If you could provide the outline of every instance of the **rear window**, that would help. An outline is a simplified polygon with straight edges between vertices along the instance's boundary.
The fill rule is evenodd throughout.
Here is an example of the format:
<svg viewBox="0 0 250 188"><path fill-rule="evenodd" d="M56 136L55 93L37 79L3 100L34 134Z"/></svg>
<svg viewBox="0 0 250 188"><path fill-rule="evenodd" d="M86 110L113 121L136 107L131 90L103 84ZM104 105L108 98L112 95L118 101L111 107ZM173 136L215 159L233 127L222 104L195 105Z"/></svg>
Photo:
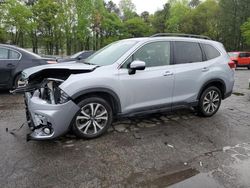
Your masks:
<svg viewBox="0 0 250 188"><path fill-rule="evenodd" d="M208 60L216 58L220 56L220 52L215 48L212 46L208 44L203 44L204 51L206 55L207 59Z"/></svg>
<svg viewBox="0 0 250 188"><path fill-rule="evenodd" d="M181 64L197 62L202 62L203 60L202 56L202 52L199 44L194 42L186 42L176 41L175 44L175 64Z"/></svg>
<svg viewBox="0 0 250 188"><path fill-rule="evenodd" d="M230 52L227 54L231 57L237 58L239 54L238 53Z"/></svg>
<svg viewBox="0 0 250 188"><path fill-rule="evenodd" d="M246 57L250 57L250 54L248 53L240 53L239 57L243 57L242 58Z"/></svg>

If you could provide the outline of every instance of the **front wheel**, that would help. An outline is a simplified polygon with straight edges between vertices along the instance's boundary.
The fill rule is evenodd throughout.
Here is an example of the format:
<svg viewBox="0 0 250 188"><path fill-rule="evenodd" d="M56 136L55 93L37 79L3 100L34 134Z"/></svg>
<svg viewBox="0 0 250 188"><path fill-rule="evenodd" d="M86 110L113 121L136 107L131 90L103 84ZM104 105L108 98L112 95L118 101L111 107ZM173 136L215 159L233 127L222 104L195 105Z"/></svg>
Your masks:
<svg viewBox="0 0 250 188"><path fill-rule="evenodd" d="M221 92L217 87L212 86L203 91L203 92L200 98L199 103L198 110L200 115L204 117L210 117L212 116L218 111L221 104L222 97Z"/></svg>
<svg viewBox="0 0 250 188"><path fill-rule="evenodd" d="M107 101L101 98L97 97L91 97L83 100L77 105L81 106L79 111L76 115L73 121L74 121L72 129L76 136L80 137L81 138L88 138L86 139L94 138L98 137L105 133L111 124L113 119L113 114L112 109Z"/></svg>

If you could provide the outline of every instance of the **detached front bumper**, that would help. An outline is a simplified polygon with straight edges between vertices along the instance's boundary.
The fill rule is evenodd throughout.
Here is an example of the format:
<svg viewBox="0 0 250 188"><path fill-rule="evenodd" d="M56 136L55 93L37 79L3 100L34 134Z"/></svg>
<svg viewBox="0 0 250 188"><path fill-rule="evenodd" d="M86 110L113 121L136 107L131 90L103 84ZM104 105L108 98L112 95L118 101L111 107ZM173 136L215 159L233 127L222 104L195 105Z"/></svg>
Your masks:
<svg viewBox="0 0 250 188"><path fill-rule="evenodd" d="M66 133L69 129L73 118L80 108L71 100L63 104L50 104L43 100L39 98L39 91L35 91L33 95L29 92L25 93L26 112L28 123L29 121L29 126L32 131L31 133L27 135L27 140L47 140L54 139Z"/></svg>

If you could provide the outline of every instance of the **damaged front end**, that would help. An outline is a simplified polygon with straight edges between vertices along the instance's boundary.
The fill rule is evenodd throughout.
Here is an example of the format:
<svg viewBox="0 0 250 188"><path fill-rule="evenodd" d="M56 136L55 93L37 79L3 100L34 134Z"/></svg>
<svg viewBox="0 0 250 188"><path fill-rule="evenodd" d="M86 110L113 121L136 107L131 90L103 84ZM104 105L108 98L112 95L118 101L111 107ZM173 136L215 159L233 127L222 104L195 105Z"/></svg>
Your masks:
<svg viewBox="0 0 250 188"><path fill-rule="evenodd" d="M51 73L56 71L47 70L43 70L35 73L27 77L24 76L24 80L27 80L27 84L24 86L16 89L11 93L23 93L25 97L26 112L26 116L28 124L32 132L27 135L27 140L45 140L54 139L66 133L70 129L71 122L75 115L80 109L71 99L59 86L73 73L80 73L89 72L92 70L72 70L74 71L65 70L57 71L57 74L52 74ZM56 78L51 78L52 75Z"/></svg>

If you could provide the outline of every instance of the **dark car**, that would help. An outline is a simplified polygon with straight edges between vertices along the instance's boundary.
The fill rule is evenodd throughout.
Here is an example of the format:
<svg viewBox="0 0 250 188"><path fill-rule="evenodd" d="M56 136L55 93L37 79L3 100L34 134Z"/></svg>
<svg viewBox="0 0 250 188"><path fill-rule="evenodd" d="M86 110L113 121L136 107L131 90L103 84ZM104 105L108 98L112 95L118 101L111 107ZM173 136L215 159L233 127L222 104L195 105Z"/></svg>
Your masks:
<svg viewBox="0 0 250 188"><path fill-rule="evenodd" d="M57 61L61 63L63 62L67 62L76 61L83 60L87 58L96 52L94 51L83 51L79 52L73 55L68 58L62 59L58 59Z"/></svg>
<svg viewBox="0 0 250 188"><path fill-rule="evenodd" d="M0 88L3 89L8 89L15 88L22 85L23 83L21 80L21 73L24 69L36 66L41 65L56 63L57 63L54 59L50 58L43 58L38 55L18 47L10 45L0 44Z"/></svg>

